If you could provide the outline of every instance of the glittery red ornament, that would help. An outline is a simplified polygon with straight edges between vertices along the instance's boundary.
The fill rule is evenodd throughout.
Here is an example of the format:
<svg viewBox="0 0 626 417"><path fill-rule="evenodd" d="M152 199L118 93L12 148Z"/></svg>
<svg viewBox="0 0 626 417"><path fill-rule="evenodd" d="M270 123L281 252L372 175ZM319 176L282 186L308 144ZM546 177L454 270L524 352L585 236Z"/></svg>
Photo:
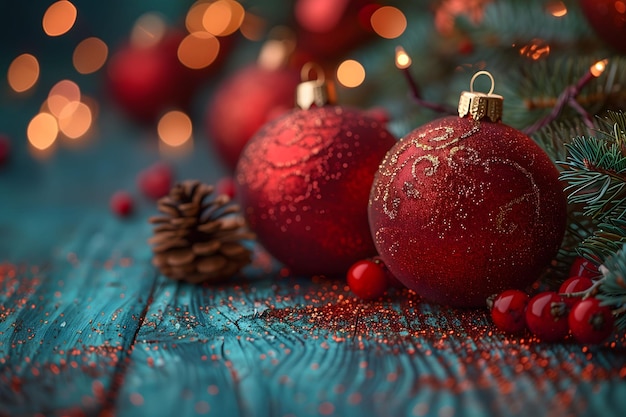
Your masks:
<svg viewBox="0 0 626 417"><path fill-rule="evenodd" d="M521 289L534 282L556 253L560 245L566 225L566 202L556 168L542 149L520 131L498 122L503 97L465 92L463 97L471 98L469 108L480 110L469 117L443 117L414 130L398 142L386 155L373 183L369 209L371 231L381 258L397 279L426 298L439 303L457 306L482 306L489 295L508 289ZM495 118L495 122L484 120L485 115Z"/></svg>
<svg viewBox="0 0 626 417"><path fill-rule="evenodd" d="M380 122L359 110L329 105L293 111L265 125L251 140L243 151L236 170L237 193L250 227L257 235L258 240L276 258L298 274L315 275L343 276L355 261L377 254L368 228L367 209L369 190L378 165L387 151L396 141Z"/></svg>
<svg viewBox="0 0 626 417"><path fill-rule="evenodd" d="M299 73L292 68L267 69L258 65L252 65L237 72L223 83L215 93L207 110L206 125L209 139L227 166L234 170L242 150L251 137L266 123L287 112L294 108L295 89L299 81Z"/></svg>
<svg viewBox="0 0 626 417"><path fill-rule="evenodd" d="M589 23L599 37L608 45L614 48L621 53L626 53L626 4L621 0L580 0L580 6Z"/></svg>

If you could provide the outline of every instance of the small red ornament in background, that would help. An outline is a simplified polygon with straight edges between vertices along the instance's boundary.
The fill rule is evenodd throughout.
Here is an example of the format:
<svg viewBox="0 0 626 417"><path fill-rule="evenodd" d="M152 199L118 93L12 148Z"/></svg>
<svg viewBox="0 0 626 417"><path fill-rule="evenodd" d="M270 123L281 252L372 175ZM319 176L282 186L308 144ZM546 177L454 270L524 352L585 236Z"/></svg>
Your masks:
<svg viewBox="0 0 626 417"><path fill-rule="evenodd" d="M559 294L563 295L563 299L567 306L571 308L580 300L580 297L567 296L567 294L574 294L579 293L588 289L593 285L593 281L589 278L584 276L573 276L564 281L561 285L559 289Z"/></svg>
<svg viewBox="0 0 626 417"><path fill-rule="evenodd" d="M347 283L353 293L358 297L365 300L370 300L379 298L384 295L389 285L387 274L384 268L380 263L373 260L366 259L355 262L350 268L347 273L346 278Z"/></svg>
<svg viewBox="0 0 626 417"><path fill-rule="evenodd" d="M333 61L346 52L365 42L374 35L370 22L370 18L381 5L370 0L297 0L294 9L294 15L297 25L298 53L304 61L313 61L322 62Z"/></svg>
<svg viewBox="0 0 626 417"><path fill-rule="evenodd" d="M577 257L574 261L571 267L569 272L569 276L579 276L591 278L596 278L602 275L601 274L596 264L585 258L581 257Z"/></svg>
<svg viewBox="0 0 626 417"><path fill-rule="evenodd" d="M257 63L240 69L220 85L212 96L206 112L206 128L209 140L229 169L234 170L242 150L249 140L263 125L293 109L295 105L295 90L300 80L299 72L287 64L293 48L293 41L287 38L282 30L279 35L286 38L268 40L262 49Z"/></svg>
<svg viewBox="0 0 626 417"><path fill-rule="evenodd" d="M625 3L621 0L580 0L580 5L584 14L590 25L596 33L605 43L613 48L618 52L623 54L626 53L626 10Z"/></svg>
<svg viewBox="0 0 626 417"><path fill-rule="evenodd" d="M113 213L120 217L127 217L132 213L134 205L133 200L131 194L125 191L116 191L112 196L109 203L111 209Z"/></svg>
<svg viewBox="0 0 626 417"><path fill-rule="evenodd" d="M173 172L170 166L162 162L158 162L139 173L137 180L138 187L144 195L152 199L156 200L168 194L173 184Z"/></svg>
<svg viewBox="0 0 626 417"><path fill-rule="evenodd" d="M499 122L502 97L491 94L482 95L464 92L460 104L478 100L477 112L490 109L494 112L463 117L450 116L433 121L409 133L388 152L377 173L372 188L369 207L370 227L379 255L395 277L408 287L431 301L461 307L481 306L489 296L507 289L523 289L537 280L559 249L566 225L566 200L556 167L544 151L522 132Z"/></svg>
<svg viewBox="0 0 626 417"><path fill-rule="evenodd" d="M527 305L525 314L526 324L531 333L536 336L542 341L549 342L554 342L562 340L566 337L569 332L568 317L567 307L562 298L556 292L546 291L538 294L531 298Z"/></svg>
<svg viewBox="0 0 626 417"><path fill-rule="evenodd" d="M9 158L11 150L11 145L9 139L4 135L0 135L0 166L2 166Z"/></svg>
<svg viewBox="0 0 626 417"><path fill-rule="evenodd" d="M298 98L299 110L295 110L265 125L250 141L241 155L236 171L237 195L250 228L267 251L297 274L314 275L343 276L354 262L377 254L368 228L367 205L370 187L379 162L396 140L380 123L360 110L330 105L323 80L312 80L300 83ZM312 102L307 100L315 97L321 100Z"/></svg>
<svg viewBox="0 0 626 417"><path fill-rule="evenodd" d="M220 38L220 52L215 61L204 69L191 69L181 63L178 56L178 48L184 38L183 32L170 28L159 42L149 45L138 45L131 43L121 46L114 52L109 60L107 70L108 91L114 103L133 119L145 123L152 123L173 107L186 109L199 85L218 68L226 52L223 50L233 41L226 38Z"/></svg>
<svg viewBox="0 0 626 417"><path fill-rule="evenodd" d="M511 289L512 290L506 290L496 296L490 301L492 304L490 312L494 324L501 330L513 334L517 334L522 332L526 329L525 310L530 298L524 291Z"/></svg>
<svg viewBox="0 0 626 417"><path fill-rule="evenodd" d="M607 340L614 330L614 317L611 310L608 306L602 306L600 300L594 297L590 297L578 302L572 309L569 314L568 320L570 329L575 340L580 343L587 344L599 344Z"/></svg>

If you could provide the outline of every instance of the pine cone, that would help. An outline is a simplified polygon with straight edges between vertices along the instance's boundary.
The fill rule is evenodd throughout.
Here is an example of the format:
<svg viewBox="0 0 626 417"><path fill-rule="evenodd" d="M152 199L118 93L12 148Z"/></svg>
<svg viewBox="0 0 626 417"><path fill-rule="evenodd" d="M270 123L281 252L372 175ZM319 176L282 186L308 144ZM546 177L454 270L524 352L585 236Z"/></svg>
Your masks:
<svg viewBox="0 0 626 417"><path fill-rule="evenodd" d="M244 230L245 221L239 214L239 206L230 203L229 196L219 195L211 201L204 202L205 198L214 191L214 187L195 180L188 180L173 186L168 195L158 200L158 210L165 215L150 217L149 222L155 225L154 234L148 241L151 245L154 254L152 262L164 275L175 280L181 280L193 283L207 282L218 282L228 279L251 261L251 251L242 245L241 240L254 239L254 235Z"/></svg>

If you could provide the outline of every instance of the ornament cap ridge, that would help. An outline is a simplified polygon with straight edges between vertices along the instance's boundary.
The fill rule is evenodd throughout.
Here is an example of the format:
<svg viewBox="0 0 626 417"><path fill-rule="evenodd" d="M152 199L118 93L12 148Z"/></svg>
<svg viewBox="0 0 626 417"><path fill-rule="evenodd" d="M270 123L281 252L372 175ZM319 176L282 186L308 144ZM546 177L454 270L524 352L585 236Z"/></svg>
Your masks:
<svg viewBox="0 0 626 417"><path fill-rule="evenodd" d="M493 94L495 83L493 76L487 71L478 71L473 76L470 82L470 91L463 91L460 96L458 109L459 117L463 118L469 116L476 120L480 120L487 118L493 122L501 121L502 115L503 101L504 99L502 95ZM491 81L491 87L488 93L474 92L474 82L479 75L485 75L489 77Z"/></svg>

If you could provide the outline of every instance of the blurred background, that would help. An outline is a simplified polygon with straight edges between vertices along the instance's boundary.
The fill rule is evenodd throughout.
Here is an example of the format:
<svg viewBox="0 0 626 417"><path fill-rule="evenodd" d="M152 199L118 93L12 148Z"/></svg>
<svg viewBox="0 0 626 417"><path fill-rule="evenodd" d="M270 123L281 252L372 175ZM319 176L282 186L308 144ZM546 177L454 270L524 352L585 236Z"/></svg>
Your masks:
<svg viewBox="0 0 626 417"><path fill-rule="evenodd" d="M191 177L214 183L230 178L244 143L266 122L293 108L296 84L304 78L324 78L332 84L338 104L365 109L388 123L389 130L399 138L419 126L444 114L441 109L456 108L460 92L469 89L471 76L478 70L489 70L495 78L495 93L505 96L504 122L529 133L556 160L564 156L562 144L575 133L585 133L591 119L606 109L618 109L624 104L625 3L618 0L412 0L382 1L360 0L290 0L111 1L63 0L32 3L4 2L0 5L0 154L0 216L24 215L44 203L50 208L86 204L107 210L112 193L123 189L136 194L145 193L140 176L156 162L165 162L171 168L169 181ZM578 84L575 103L559 107L559 96ZM490 90L489 79L481 76L474 85L479 92ZM151 198L136 201L139 207L153 207ZM318 71L301 72L306 63L315 63ZM153 191L153 197L167 189L167 185Z"/></svg>

